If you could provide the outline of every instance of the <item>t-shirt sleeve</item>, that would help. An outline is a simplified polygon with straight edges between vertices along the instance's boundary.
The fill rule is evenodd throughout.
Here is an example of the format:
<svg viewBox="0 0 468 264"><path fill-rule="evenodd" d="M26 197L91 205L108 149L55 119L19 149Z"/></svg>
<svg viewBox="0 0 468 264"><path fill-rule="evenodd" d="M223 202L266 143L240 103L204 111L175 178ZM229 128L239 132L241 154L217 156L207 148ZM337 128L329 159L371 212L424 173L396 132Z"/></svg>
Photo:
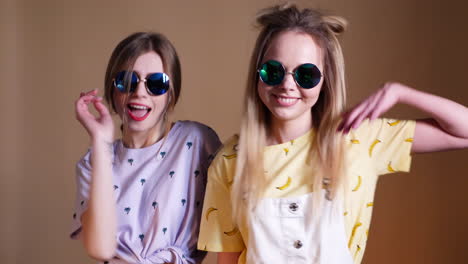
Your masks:
<svg viewBox="0 0 468 264"><path fill-rule="evenodd" d="M230 185L227 179L233 177L228 177L228 173L232 173L235 163L235 159L230 160L224 159L224 147L218 154L211 165L208 171L208 179L205 196L198 243L198 248L201 250L216 252L240 252L245 248L242 237L238 229L232 220L232 211L230 191Z"/></svg>
<svg viewBox="0 0 468 264"><path fill-rule="evenodd" d="M382 118L370 122L366 120L356 131L356 138L358 138L365 144L364 153L371 161L377 174L380 175L397 172L408 172L411 164L411 150L416 122L413 120L399 120Z"/></svg>
<svg viewBox="0 0 468 264"><path fill-rule="evenodd" d="M220 148L222 144L217 134L214 130L207 126L206 129L207 130L204 137L204 154L206 157L204 165L206 171L213 160L217 152Z"/></svg>
<svg viewBox="0 0 468 264"><path fill-rule="evenodd" d="M81 221L81 217L83 213L87 210L91 179L90 150L76 165L76 197L74 209L73 213L72 226L70 237L73 239L78 239L81 232L82 225Z"/></svg>

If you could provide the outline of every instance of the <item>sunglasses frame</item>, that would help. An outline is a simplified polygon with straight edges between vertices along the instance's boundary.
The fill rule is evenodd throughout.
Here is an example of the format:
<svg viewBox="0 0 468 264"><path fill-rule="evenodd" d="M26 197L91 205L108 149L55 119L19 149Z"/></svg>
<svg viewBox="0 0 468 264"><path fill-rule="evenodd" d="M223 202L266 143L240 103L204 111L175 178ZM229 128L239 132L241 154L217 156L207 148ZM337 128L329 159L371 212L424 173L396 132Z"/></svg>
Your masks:
<svg viewBox="0 0 468 264"><path fill-rule="evenodd" d="M293 78L296 84L300 87L304 89L311 89L317 86L320 82L323 75L319 68L314 64L312 63L305 63L298 66L291 72L286 71L285 67L284 66L281 62L274 60L269 60L261 64L257 70L259 77L260 80L264 83L270 86L273 86L278 85L282 83L287 73L293 75ZM320 75L319 78L320 78L318 82L314 86L310 87L305 87L301 85L298 81L298 76L296 75L299 68L305 65L311 65L315 68L316 68ZM279 83L277 84L269 84L263 80L262 76L260 72L264 66L266 64L270 62L273 62L278 63L281 67L284 73Z"/></svg>
<svg viewBox="0 0 468 264"><path fill-rule="evenodd" d="M117 76L119 76L122 72L124 75L124 79L127 75L130 76L133 80L133 75L135 75L137 79L136 85L137 85L141 82L145 82L144 83L147 93L153 96L157 96L165 94L170 88L170 79L168 75L166 73L162 72L158 72L152 73L147 75L146 78L141 78L137 72L133 71L121 71L117 73L115 78L113 78L113 85L118 91L122 93L127 93L125 92L131 93L135 92L136 88L132 90L132 84L131 80L130 83L129 81L130 87L129 91L123 91L117 87L116 80ZM162 83L167 83L167 88L163 93L157 94L158 93L153 93L149 87L148 86L148 77L149 77L156 74L161 74L163 79L167 79L167 81Z"/></svg>

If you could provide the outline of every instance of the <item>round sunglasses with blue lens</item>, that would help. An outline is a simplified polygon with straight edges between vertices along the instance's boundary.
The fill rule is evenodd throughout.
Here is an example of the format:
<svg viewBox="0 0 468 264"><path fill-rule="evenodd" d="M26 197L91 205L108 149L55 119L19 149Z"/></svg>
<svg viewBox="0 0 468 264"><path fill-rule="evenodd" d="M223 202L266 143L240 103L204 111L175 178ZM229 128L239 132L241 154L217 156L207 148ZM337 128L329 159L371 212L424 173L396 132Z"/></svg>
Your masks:
<svg viewBox="0 0 468 264"><path fill-rule="evenodd" d="M114 79L114 87L122 93L128 92L133 93L136 89L140 81L144 81L147 92L151 95L163 95L169 90L170 84L169 76L164 73L153 73L149 75L145 78L141 79L136 72L131 72L123 71L118 73ZM127 84L129 88L127 90Z"/></svg>
<svg viewBox="0 0 468 264"><path fill-rule="evenodd" d="M297 67L293 72L287 72L284 67L281 63L275 60L269 60L261 65L258 71L260 79L267 85L273 86L281 84L286 74L292 74L296 83L302 88L309 89L314 87L319 84L321 79L322 75L320 71L316 65L309 63L302 64Z"/></svg>

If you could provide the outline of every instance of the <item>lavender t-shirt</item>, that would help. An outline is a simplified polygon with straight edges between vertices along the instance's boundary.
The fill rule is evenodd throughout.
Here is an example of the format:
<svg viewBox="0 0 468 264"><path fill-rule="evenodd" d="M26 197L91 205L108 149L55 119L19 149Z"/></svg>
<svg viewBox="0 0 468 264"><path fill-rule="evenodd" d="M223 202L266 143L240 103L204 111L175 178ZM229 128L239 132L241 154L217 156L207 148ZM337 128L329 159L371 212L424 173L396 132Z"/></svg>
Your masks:
<svg viewBox="0 0 468 264"><path fill-rule="evenodd" d="M118 140L114 142L113 173L113 186L116 200L117 220L117 253L115 258L104 263L146 263L150 264L163 263L201 263L205 253L196 250L199 227L205 189L207 168L221 144L217 135L212 129L202 124L191 121L177 121L171 129L166 138L148 147L139 149L129 149L123 146L122 141ZM87 210L91 178L90 151L77 163L77 196L73 220L71 237L75 239L79 237L81 229L81 215Z"/></svg>

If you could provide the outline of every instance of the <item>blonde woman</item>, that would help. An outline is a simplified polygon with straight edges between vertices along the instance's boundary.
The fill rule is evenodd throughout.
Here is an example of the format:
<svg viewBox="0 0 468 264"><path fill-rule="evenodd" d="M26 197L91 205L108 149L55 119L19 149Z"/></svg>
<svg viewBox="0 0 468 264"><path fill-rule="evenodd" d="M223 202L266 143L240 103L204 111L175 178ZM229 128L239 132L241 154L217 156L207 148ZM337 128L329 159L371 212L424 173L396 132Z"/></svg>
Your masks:
<svg viewBox="0 0 468 264"><path fill-rule="evenodd" d="M203 250L218 252L218 263L322 263L331 264L360 263L365 250L372 209L375 186L379 175L399 171L408 171L410 167L411 153L431 152L468 147L468 108L443 98L421 92L397 83L389 83L344 115L345 88L343 55L337 38L345 29L346 23L342 18L323 14L311 9L300 10L294 6L276 6L261 11L257 19L261 28L251 60L245 99L244 116L240 134L227 141L210 166L198 247ZM399 120L378 118L397 103L407 104L426 112L430 117L424 120Z"/></svg>

